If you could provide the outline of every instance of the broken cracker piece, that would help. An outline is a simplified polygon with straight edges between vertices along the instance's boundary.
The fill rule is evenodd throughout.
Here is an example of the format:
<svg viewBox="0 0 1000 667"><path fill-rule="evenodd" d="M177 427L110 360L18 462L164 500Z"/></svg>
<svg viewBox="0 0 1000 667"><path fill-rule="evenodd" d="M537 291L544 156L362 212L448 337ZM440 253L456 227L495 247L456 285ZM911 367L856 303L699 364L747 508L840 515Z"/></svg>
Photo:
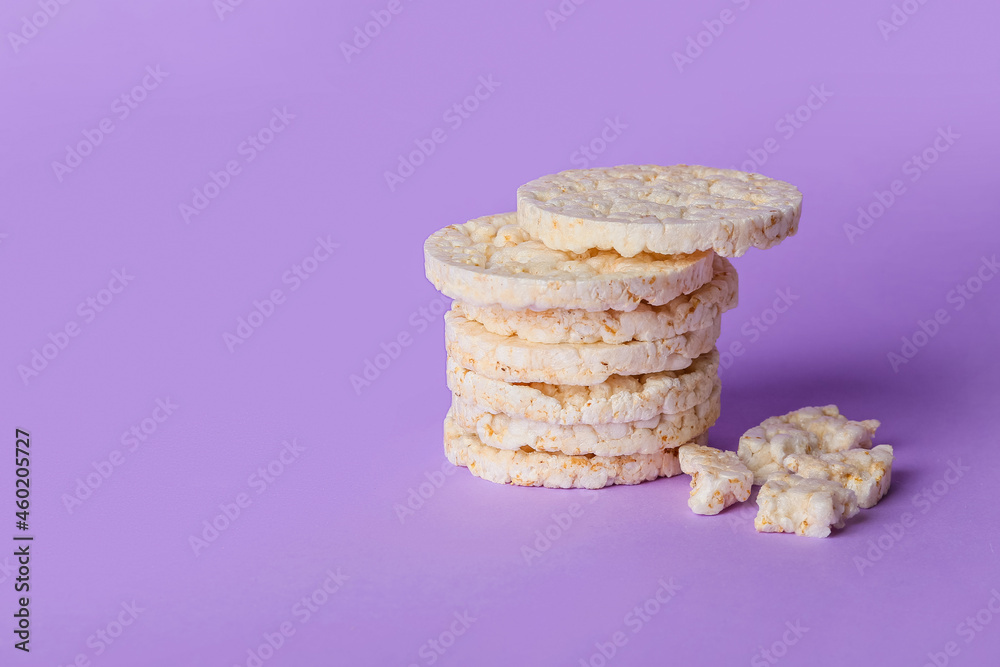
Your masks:
<svg viewBox="0 0 1000 667"><path fill-rule="evenodd" d="M831 531L831 527L842 528L845 521L858 513L857 497L853 491L829 480L813 479L786 473L778 473L770 477L758 492L757 503L759 508L754 524L757 532L783 532L812 537L827 537Z"/></svg>
<svg viewBox="0 0 1000 667"><path fill-rule="evenodd" d="M816 455L794 454L785 458L784 467L791 472L810 479L821 479L833 481L856 493L859 508L872 508L888 491L891 481L891 470L893 459L893 448L888 445L880 445L870 449L853 449Z"/></svg>
<svg viewBox="0 0 1000 667"><path fill-rule="evenodd" d="M792 454L821 454L860 448L867 449L872 446L872 437L881 423L877 420L852 421L841 415L835 404L821 407L807 407L779 416L768 418L758 426L750 429L740 439L738 453L741 460L754 472L754 484L763 484L769 476L782 471L784 458Z"/></svg>
<svg viewBox="0 0 1000 667"><path fill-rule="evenodd" d="M740 460L735 452L716 449L711 447L690 444L679 447L679 456L681 471L691 476L691 490L688 504L694 513L704 515L715 515L730 505L747 500L751 491L753 474Z"/></svg>
<svg viewBox="0 0 1000 667"><path fill-rule="evenodd" d="M872 447L872 439L881 422L873 419L860 421L849 420L840 413L836 404L820 407L809 407L798 410L783 416L789 423L813 434L818 438L819 447L823 453L829 453L861 448L868 449Z"/></svg>

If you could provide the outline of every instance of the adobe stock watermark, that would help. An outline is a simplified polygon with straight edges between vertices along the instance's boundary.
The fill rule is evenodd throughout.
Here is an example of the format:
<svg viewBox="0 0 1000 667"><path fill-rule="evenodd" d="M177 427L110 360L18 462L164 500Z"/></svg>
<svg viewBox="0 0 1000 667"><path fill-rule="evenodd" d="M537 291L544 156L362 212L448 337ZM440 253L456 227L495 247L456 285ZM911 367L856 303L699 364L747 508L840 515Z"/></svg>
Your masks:
<svg viewBox="0 0 1000 667"><path fill-rule="evenodd" d="M352 35L351 42L341 41L339 47L347 63L351 63L353 58L359 55L372 44L393 21L395 17L402 13L405 8L404 0L389 0L383 7L369 11L371 18L362 25L355 26Z"/></svg>
<svg viewBox="0 0 1000 667"><path fill-rule="evenodd" d="M189 534L188 542L195 556L199 556L225 532L254 502L254 498L247 492L238 492L231 502L223 502L218 505L219 513L203 521L200 532ZM298 443L296 438L289 441L284 441L278 454L265 465L261 466L247 478L247 485L256 497L265 493L290 466L297 462L306 448Z"/></svg>
<svg viewBox="0 0 1000 667"><path fill-rule="evenodd" d="M0 563L0 584L2 584L11 578L18 574L18 565L12 561L10 556L6 556Z"/></svg>
<svg viewBox="0 0 1000 667"><path fill-rule="evenodd" d="M628 126L620 121L620 117L616 116L613 120L607 116L604 120L604 124L599 134L585 144L581 144L569 157L570 163L582 169L587 168L605 152L610 144L614 143Z"/></svg>
<svg viewBox="0 0 1000 667"><path fill-rule="evenodd" d="M588 0L561 0L554 9L548 9L544 12L544 16L548 23L552 32L556 30L560 24L564 23L576 12L578 7Z"/></svg>
<svg viewBox="0 0 1000 667"><path fill-rule="evenodd" d="M208 179L200 186L193 188L190 202L181 202L178 206L180 217L186 224L190 224L191 220L205 211L216 198L231 185L234 178L242 173L245 166L252 162L274 142L277 136L284 132L296 116L288 112L286 106L279 109L274 106L270 117L262 127L242 140L235 149L237 157L226 161L219 171L208 170Z"/></svg>
<svg viewBox="0 0 1000 667"><path fill-rule="evenodd" d="M721 515L725 517L732 531L737 532L746 529L754 530L754 521L759 508L755 502L749 501L738 503L726 509Z"/></svg>
<svg viewBox="0 0 1000 667"><path fill-rule="evenodd" d="M899 178L892 181L886 190L876 190L868 204L857 208L858 216L855 223L845 223L843 227L846 237L851 244L855 244L855 239L867 232L908 190L903 179ZM953 131L951 125L946 128L937 128L937 137L918 154L913 155L901 165L902 176L908 176L911 183L917 181L940 159L941 155L949 150L961 136Z"/></svg>
<svg viewBox="0 0 1000 667"><path fill-rule="evenodd" d="M635 606L625 614L622 622L623 628L612 633L606 641L599 641L594 643L595 651L585 658L580 658L577 663L581 667L605 667L629 642L631 638L643 630L676 596L682 587L671 578L661 577L657 582L658 586L654 593L642 603Z"/></svg>
<svg viewBox="0 0 1000 667"><path fill-rule="evenodd" d="M40 10L21 17L21 25L17 32L7 32L8 40L15 54L16 54L33 39L61 12L63 6L69 4L70 0L38 0L37 5Z"/></svg>
<svg viewBox="0 0 1000 667"><path fill-rule="evenodd" d="M541 529L535 530L534 541L521 547L521 554L527 564L532 565L538 560L563 536L567 533L570 529L585 512L584 504L574 502L567 507L565 512L551 513L551 522ZM594 503L602 496L598 490L584 490L584 496L589 498L587 505Z"/></svg>
<svg viewBox="0 0 1000 667"><path fill-rule="evenodd" d="M477 619L467 610L460 612L454 612L452 621L437 636L430 638L419 647L417 653L424 665L434 665L453 646L460 637L464 635ZM410 663L409 667L419 667L420 663Z"/></svg>
<svg viewBox="0 0 1000 667"><path fill-rule="evenodd" d="M828 90L825 84L810 86L810 92L802 104L778 118L773 127L783 141L788 141L811 120L816 112L823 108L829 99L834 95L832 91ZM770 157L778 152L782 146L781 142L773 136L765 139L761 146L747 149L746 153L748 157L738 168L743 171L755 172L769 161Z"/></svg>
<svg viewBox="0 0 1000 667"><path fill-rule="evenodd" d="M133 625L146 608L139 607L134 599L130 602L121 602L118 610L110 620L87 637L85 644L90 651L77 653L72 660L64 667L92 667L93 659L101 656L122 637L127 629Z"/></svg>
<svg viewBox="0 0 1000 667"><path fill-rule="evenodd" d="M683 73L685 68L691 65L704 54L724 32L727 26L732 25L740 14L731 9L727 8L721 11L718 17L702 21L704 29L687 37L686 45L683 51L674 51L672 55L673 61L677 68L679 73ZM732 4L736 5L740 11L744 11L751 6L753 0L731 0Z"/></svg>
<svg viewBox="0 0 1000 667"><path fill-rule="evenodd" d="M114 100L110 107L111 115L104 117L93 126L81 130L82 138L74 144L66 144L63 161L55 160L50 165L58 182L62 183L65 177L83 164L84 160L91 155L116 128L115 121L122 122L128 119L148 97L150 93L158 88L169 74L156 66L146 66L144 75L137 84Z"/></svg>
<svg viewBox="0 0 1000 667"><path fill-rule="evenodd" d="M225 20L228 15L233 13L236 9L244 4L245 0L213 0L212 5L220 22Z"/></svg>
<svg viewBox="0 0 1000 667"><path fill-rule="evenodd" d="M241 316L236 319L236 325L233 332L225 331L222 335L223 342L231 353L248 341L259 328L274 315L278 308L286 303L288 294L280 287L275 287L262 299L254 300L252 308L246 316ZM331 241L331 234L324 237L317 237L313 249L300 261L295 263L281 275L281 284L288 286L288 293L295 293L329 259L340 245Z"/></svg>
<svg viewBox="0 0 1000 667"><path fill-rule="evenodd" d="M794 622L786 621L784 630L780 638L767 647L760 646L759 651L754 654L750 661L751 667L767 667L778 663L780 659L787 655L791 647L796 645L800 640L810 629L802 625L801 621L797 620Z"/></svg>
<svg viewBox="0 0 1000 667"><path fill-rule="evenodd" d="M903 0L901 3L892 5L888 18L880 18L876 21L876 25L885 42L888 42L891 34L899 31L901 27L907 23L911 17L918 13L922 6L926 4L928 0Z"/></svg>
<svg viewBox="0 0 1000 667"><path fill-rule="evenodd" d="M967 616L955 627L955 633L961 641L951 640L945 642L941 649L927 652L927 661L922 663L922 667L946 667L951 664L952 660L960 655L963 647L972 643L992 622L995 616L1000 616L1000 591L993 587L990 591L990 596L982 607Z"/></svg>
<svg viewBox="0 0 1000 667"><path fill-rule="evenodd" d="M951 321L951 313L961 311L1000 271L1000 265L995 254L990 257L983 256L976 270L964 281L956 285L946 293L944 300L951 308L951 312L945 307L938 308L927 320L918 319L913 333L901 337L900 350L887 352L887 360L894 373L899 373L900 367L908 363L940 332L941 328Z"/></svg>
<svg viewBox="0 0 1000 667"><path fill-rule="evenodd" d="M424 333L433 322L440 319L443 313L450 308L451 302L448 298L438 294L429 302L411 313L407 320L409 327L399 331L387 341L380 342L380 351L371 357L364 357L360 374L356 373L350 375L348 379L356 395L360 396L363 390L371 386L413 343L416 336Z"/></svg>
<svg viewBox="0 0 1000 667"><path fill-rule="evenodd" d="M17 560L13 560L11 556L6 556L0 563L0 585L10 580L10 586L19 592L24 591L23 587L29 584L26 578L30 578L30 572L26 569L22 572L21 567L28 568ZM16 628L14 632L21 641L15 644L15 648L30 653L30 599L24 599L29 605L21 605L22 598L18 598L17 602L18 610L14 615Z"/></svg>
<svg viewBox="0 0 1000 667"><path fill-rule="evenodd" d="M16 369L24 385L28 386L30 380L39 376L69 345L73 339L80 335L84 326L90 324L107 309L135 278L124 267L120 270L113 270L106 287L101 289L93 295L89 296L78 304L76 312L79 319L70 319L54 333L50 332L47 335L48 341L31 350L29 364L19 364Z"/></svg>
<svg viewBox="0 0 1000 667"><path fill-rule="evenodd" d="M735 340L726 348L720 351L720 365L726 369L730 368L737 358L745 354L749 345L756 343L801 297L792 293L791 288L774 290L776 296L771 305L758 314L745 321L740 328L740 332L745 340Z"/></svg>
<svg viewBox="0 0 1000 667"><path fill-rule="evenodd" d="M400 523L404 524L406 519L424 507L449 478L455 474L457 467L447 460L441 464L439 469L423 473L426 480L415 487L409 487L405 502L393 504L393 509Z"/></svg>
<svg viewBox="0 0 1000 667"><path fill-rule="evenodd" d="M262 633L260 643L247 649L245 653L246 657L242 663L236 663L233 667L263 667L295 634L298 628L308 623L343 587L350 577L342 573L339 567L335 569L326 569L324 580L308 594L302 597L291 606L288 618L280 623L274 630Z"/></svg>
<svg viewBox="0 0 1000 667"><path fill-rule="evenodd" d="M155 399L155 406L149 414L121 434L120 441L122 449L113 449L106 458L91 462L92 471L88 471L85 475L77 477L75 487L71 493L62 493L61 500L68 514L71 514L93 495L95 491L106 483L125 462L128 454L134 454L148 441L180 406L167 397Z"/></svg>
<svg viewBox="0 0 1000 667"><path fill-rule="evenodd" d="M959 483L973 467L962 464L961 458L947 461L947 468L939 479L924 487L911 497L911 506L919 513L907 512L900 514L898 520L884 525L879 536L868 540L866 551L861 555L855 555L852 561L861 576L878 562L913 529L921 516L925 515L947 495L953 487Z"/></svg>
<svg viewBox="0 0 1000 667"><path fill-rule="evenodd" d="M404 154L399 154L397 165L393 171L385 170L383 175L390 192L395 192L399 185L403 183L417 171L437 149L442 144L449 138L448 130L457 131L480 108L481 104L491 98L495 92L502 85L491 74L478 76L478 84L468 96L446 108L441 117L448 128L436 127L426 137L414 139L415 148Z"/></svg>

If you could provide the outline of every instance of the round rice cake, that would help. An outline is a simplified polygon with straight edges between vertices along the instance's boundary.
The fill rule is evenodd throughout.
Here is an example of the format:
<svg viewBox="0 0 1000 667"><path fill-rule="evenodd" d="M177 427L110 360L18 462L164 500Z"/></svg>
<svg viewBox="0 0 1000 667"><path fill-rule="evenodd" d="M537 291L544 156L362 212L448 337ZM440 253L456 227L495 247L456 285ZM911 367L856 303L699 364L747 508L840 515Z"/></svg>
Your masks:
<svg viewBox="0 0 1000 667"><path fill-rule="evenodd" d="M685 411L708 399L718 378L719 354L714 349L696 358L686 369L635 376L612 376L602 383L588 386L559 385L544 383L519 384L490 378L463 367L449 356L447 366L447 385L454 394L491 412L537 421L564 425L626 423L650 419L662 413L672 414Z"/></svg>
<svg viewBox="0 0 1000 667"><path fill-rule="evenodd" d="M638 375L686 368L697 357L713 349L720 334L720 323L718 319L709 327L669 338L652 341L635 341L618 345L602 343L572 343L550 344L535 343L512 336L502 336L489 332L482 324L466 318L453 311L445 313L445 332L447 353L459 365L491 378L517 383L532 382L573 385L590 385L602 383L613 375Z"/></svg>
<svg viewBox="0 0 1000 667"><path fill-rule="evenodd" d="M796 232L801 212L801 192L791 184L754 173L681 164L672 166L634 165L566 171L538 178L517 189L518 224L529 234L551 248L578 253L594 250L614 250L627 258L646 253L677 254L711 250L723 256L742 256L750 247L769 248Z"/></svg>
<svg viewBox="0 0 1000 667"><path fill-rule="evenodd" d="M560 343L598 343L618 344L634 341L649 341L667 338L709 326L725 312L736 306L738 301L738 278L736 270L727 259L716 255L714 262L714 274L712 280L688 294L679 296L666 304L658 306L642 303L630 312L613 310L594 312L578 309L553 309L542 311L512 311L496 306L478 306L457 301L453 303L452 310L483 325L489 332L503 336L514 335L530 342L551 344Z"/></svg>
<svg viewBox="0 0 1000 667"><path fill-rule="evenodd" d="M709 429L719 419L721 383L717 383L708 400L688 410L673 414L661 414L648 420L615 424L579 425L558 425L492 413L475 404L468 403L459 397L453 398L451 413L456 423L467 431L475 432L484 445L503 450L518 450L526 447L536 451L572 455L616 456L659 453L663 450L682 446Z"/></svg>
<svg viewBox="0 0 1000 667"><path fill-rule="evenodd" d="M502 450L484 445L475 433L460 428L449 411L444 424L444 447L447 458L454 465L467 467L474 475L495 483L556 488L580 488L595 489L618 484L636 484L658 478L677 475L681 472L676 449L667 449L655 454L604 457L596 456L575 456L534 451ZM706 444L707 436L703 434L694 440L698 444Z"/></svg>
<svg viewBox="0 0 1000 667"><path fill-rule="evenodd" d="M426 275L432 284L447 296L477 306L498 305L510 310L568 308L595 311L614 310L631 311L644 302L661 306L682 294L690 293L713 278L713 256L711 252L698 252L675 256L638 253L626 258L613 251L589 251L574 253L553 249L530 237L518 226L516 212L477 218L464 224L447 226L431 235L424 244Z"/></svg>

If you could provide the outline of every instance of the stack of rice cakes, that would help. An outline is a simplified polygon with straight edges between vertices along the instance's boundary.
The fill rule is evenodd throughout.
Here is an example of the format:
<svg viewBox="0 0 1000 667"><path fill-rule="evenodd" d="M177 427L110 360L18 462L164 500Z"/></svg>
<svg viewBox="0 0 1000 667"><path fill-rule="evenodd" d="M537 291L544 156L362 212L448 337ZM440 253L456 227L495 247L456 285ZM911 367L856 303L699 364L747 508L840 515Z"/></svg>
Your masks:
<svg viewBox="0 0 1000 667"><path fill-rule="evenodd" d="M727 257L740 256L751 247L769 248L797 230L802 196L794 186L756 174L679 164L671 167L635 166L569 171L537 179L517 189L517 212L483 217L437 231L425 243L426 274L435 287L455 302L446 316L447 380L454 397L444 425L445 453L451 462L493 482L562 488L599 488L614 484L632 484L681 473L678 448L686 443L701 444L720 413L717 341L723 313L737 305L738 277Z"/></svg>

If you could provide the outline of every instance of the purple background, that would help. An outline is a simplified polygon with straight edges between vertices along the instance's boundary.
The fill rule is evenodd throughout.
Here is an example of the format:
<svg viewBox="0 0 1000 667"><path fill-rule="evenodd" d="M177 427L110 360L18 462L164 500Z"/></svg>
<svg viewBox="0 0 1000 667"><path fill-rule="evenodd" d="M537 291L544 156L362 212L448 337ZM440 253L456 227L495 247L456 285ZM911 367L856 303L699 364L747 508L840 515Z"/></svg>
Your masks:
<svg viewBox="0 0 1000 667"><path fill-rule="evenodd" d="M476 620L434 662L441 665L601 665L599 644L626 639L607 664L772 664L759 651L775 650L781 665L921 665L953 643L949 665L994 665L1000 650L1000 619L987 606L1000 583L1000 511L996 502L1000 280L976 283L981 261L1000 252L996 199L998 89L997 5L983 2L908 4L891 32L892 2L586 2L551 27L559 2L410 2L349 63L339 46L388 2L245 1L220 15L211 0L49 4L59 10L29 39L10 41L40 9L37 0L9 0L1 11L0 292L0 434L11 449L16 426L32 434L32 653L13 650L13 557L0 558L1 664L120 665L238 665L285 621L296 631L264 665L427 665L430 646L464 612ZM441 422L448 405L441 317L419 314L441 303L423 275L421 241L438 227L513 208L515 187L533 177L586 163L578 148L591 142L602 151L590 165L687 162L753 169L797 184L806 198L800 233L777 248L740 257L741 305L726 316L720 349L740 341L745 352L724 370L723 416L710 434L713 445L733 449L741 432L768 416L811 404L837 403L849 417L882 419L878 440L895 446L898 460L891 495L826 541L753 532L751 504L710 519L686 508L687 477L597 493L503 487L442 467ZM253 502L197 556L188 540L242 492ZM285 301L233 352L223 338L276 288ZM392 190L383 175L439 127L446 141ZM179 210L232 159L241 171L188 223ZM371 384L355 392L350 379L403 332L412 340ZM18 371L70 321L80 330L42 371L24 381ZM52 166L106 118L114 130L60 180ZM282 276L313 251L320 236L340 245L295 291ZM888 357L941 309L946 320L908 362L893 369ZM135 278L91 321L77 308L123 269ZM275 107L295 116L252 161L240 142L268 125ZM71 512L64 499L117 450L122 464ZM293 606L321 586L330 569L349 578L304 622ZM121 435L152 416L159 398L179 406L132 452ZM264 488L249 478L294 439L305 450ZM859 236L844 229L899 179L895 201ZM133 600L143 611L100 655L95 637ZM577 518L530 564L522 552L574 505ZM476 91L480 76L498 84L458 126L444 112ZM916 181L907 163L950 129L953 137ZM125 118L121 101L155 67L166 73ZM832 93L794 129L779 121L808 101L814 86ZM708 27L722 32L680 69L673 57ZM7 459L0 506L14 534L13 463ZM397 511L431 477L442 483L412 515ZM778 289L798 298L775 320L768 312ZM661 579L681 587L663 607L653 601ZM624 126L604 147L598 140L607 120ZM970 280L981 289L968 299L950 291ZM629 611L646 604L656 612L638 625ZM786 624L808 628L798 640Z"/></svg>

